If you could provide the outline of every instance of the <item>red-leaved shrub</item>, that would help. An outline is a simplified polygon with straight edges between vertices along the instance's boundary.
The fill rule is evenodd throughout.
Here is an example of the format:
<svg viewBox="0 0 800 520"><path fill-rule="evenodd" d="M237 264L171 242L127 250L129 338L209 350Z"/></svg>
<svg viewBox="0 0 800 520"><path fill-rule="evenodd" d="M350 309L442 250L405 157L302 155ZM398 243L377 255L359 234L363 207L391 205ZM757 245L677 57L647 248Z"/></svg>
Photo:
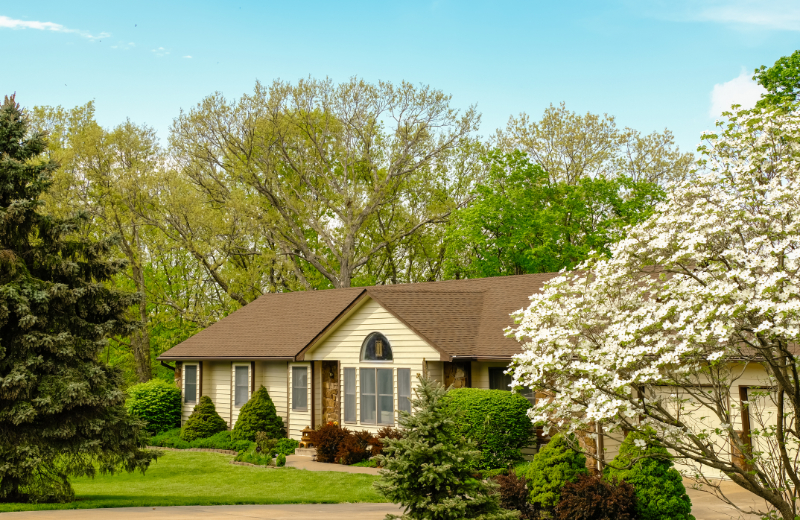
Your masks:
<svg viewBox="0 0 800 520"><path fill-rule="evenodd" d="M336 462L337 454L341 442L350 434L349 430L332 423L327 423L308 435L310 439L316 449L317 461L322 462Z"/></svg>
<svg viewBox="0 0 800 520"><path fill-rule="evenodd" d="M527 485L527 480L524 475L519 477L513 469L506 475L497 475L494 479L499 485L498 491L500 495L501 507L504 509L519 511L521 520L537 520L539 517L529 499L530 492Z"/></svg>
<svg viewBox="0 0 800 520"><path fill-rule="evenodd" d="M607 481L599 476L582 475L574 482L567 482L562 489L560 502L556 506L555 511L557 520L637 520L636 509L636 497L634 487L625 481Z"/></svg>
<svg viewBox="0 0 800 520"><path fill-rule="evenodd" d="M385 438L392 439L400 439L403 437L400 430L389 426L385 426L378 431L376 436L370 442L371 449L370 452L370 456L373 457L383 454L383 448L384 446L381 440Z"/></svg>
<svg viewBox="0 0 800 520"><path fill-rule="evenodd" d="M363 461L369 457L369 453L367 447L374 438L367 430L361 430L363 431L350 433L341 441L336 455L336 459L340 464L347 465L351 465Z"/></svg>

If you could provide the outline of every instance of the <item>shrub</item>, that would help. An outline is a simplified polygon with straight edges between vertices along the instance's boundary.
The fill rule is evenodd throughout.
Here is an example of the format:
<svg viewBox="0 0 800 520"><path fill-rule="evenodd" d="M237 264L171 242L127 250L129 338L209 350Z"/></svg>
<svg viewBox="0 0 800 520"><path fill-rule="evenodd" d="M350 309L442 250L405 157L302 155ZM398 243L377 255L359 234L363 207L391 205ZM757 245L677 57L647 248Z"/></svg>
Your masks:
<svg viewBox="0 0 800 520"><path fill-rule="evenodd" d="M559 501L562 489L566 483L573 482L581 475L587 474L586 460L584 455L572 449L561 434L554 435L550 442L542 447L528 466L527 478L529 482L531 502L535 508L552 513Z"/></svg>
<svg viewBox="0 0 800 520"><path fill-rule="evenodd" d="M473 442L461 434L444 403L445 389L440 385L418 375L419 383L415 391L417 397L412 401L414 414L400 414L399 422L403 430L403 439L387 439L384 448L386 455L377 456L377 462L384 466L380 480L374 484L379 492L391 501L401 505L405 511L402 519L417 520L473 519L494 520L510 520L518 517L516 512L501 509L495 483L473 478L472 474L474 465L481 457ZM386 518L399 518L389 514Z"/></svg>
<svg viewBox="0 0 800 520"><path fill-rule="evenodd" d="M278 440L276 447L275 446L276 453L281 454L288 455L292 455L295 451L299 445L299 441L292 439L287 438L283 438Z"/></svg>
<svg viewBox="0 0 800 520"><path fill-rule="evenodd" d="M286 455L282 453L279 453L276 460L276 466L279 467L284 467L286 464Z"/></svg>
<svg viewBox="0 0 800 520"><path fill-rule="evenodd" d="M335 462L340 443L348 436L349 430L333 423L328 423L308 435L310 439L316 449L317 461L322 462Z"/></svg>
<svg viewBox="0 0 800 520"><path fill-rule="evenodd" d="M370 442L370 456L373 457L383 454L384 443L381 439L401 439L403 435L400 430L389 426L385 426L379 430L374 438Z"/></svg>
<svg viewBox="0 0 800 520"><path fill-rule="evenodd" d="M127 393L129 397L126 404L129 413L147 421L146 430L152 433L158 433L180 425L181 419L181 391L174 385L161 380L152 380L147 382L134 385L129 388Z"/></svg>
<svg viewBox="0 0 800 520"><path fill-rule="evenodd" d="M519 511L521 520L533 520L538 518L537 514L529 500L529 492L527 484L527 480L524 475L518 475L513 469L506 475L498 475L493 478L499 484L500 505L505 509ZM485 472L484 477L486 478Z"/></svg>
<svg viewBox="0 0 800 520"><path fill-rule="evenodd" d="M265 387L261 386L251 397L241 409L233 430L232 438L236 440L247 440L254 441L257 432L265 432L268 438L282 438L286 436L284 425L282 420L277 414L275 406Z"/></svg>
<svg viewBox="0 0 800 520"><path fill-rule="evenodd" d="M188 442L181 439L181 429L177 428L155 436L150 439L150 445L154 446L181 449L198 448L231 450L239 452L245 451L256 445L252 442L248 441L235 441L231 439L229 431L220 432L207 438L201 438Z"/></svg>
<svg viewBox="0 0 800 520"><path fill-rule="evenodd" d="M531 444L534 431L530 420L526 414L531 405L528 400L516 393L499 390L489 390L469 388L449 390L445 398L446 408L455 421L460 431L476 442L482 454L477 466L484 469L504 467L511 463L522 459L521 449Z"/></svg>
<svg viewBox="0 0 800 520"><path fill-rule="evenodd" d="M638 520L636 505L637 501L634 487L630 484L623 480L618 482L614 479L610 482L598 476L581 475L576 482L567 482L561 492L561 499L555 509L557 520Z"/></svg>
<svg viewBox="0 0 800 520"><path fill-rule="evenodd" d="M605 475L609 478L623 479L633 485L636 491L638 516L642 520L695 520L691 513L691 501L686 492L680 473L673 468L671 457L666 448L657 444L649 434L635 432L628 435L620 447L619 455L605 468Z"/></svg>
<svg viewBox="0 0 800 520"><path fill-rule="evenodd" d="M234 460L238 462L245 462L256 465L267 466L273 462L273 458L271 453L266 453L257 451L258 446L254 446L249 449L238 453Z"/></svg>
<svg viewBox="0 0 800 520"><path fill-rule="evenodd" d="M276 452L276 447L279 439L272 439L268 438L266 432L257 432L255 436L256 450L259 453L272 457Z"/></svg>
<svg viewBox="0 0 800 520"><path fill-rule="evenodd" d="M346 465L351 465L362 461L368 458L369 454L367 447L376 439L366 430L360 432L348 433L339 444L335 459L341 464Z"/></svg>
<svg viewBox="0 0 800 520"><path fill-rule="evenodd" d="M192 441L196 439L209 437L217 433L222 432L227 430L227 424L218 414L212 401L208 396L202 396L185 424L181 433L181 438L186 441Z"/></svg>

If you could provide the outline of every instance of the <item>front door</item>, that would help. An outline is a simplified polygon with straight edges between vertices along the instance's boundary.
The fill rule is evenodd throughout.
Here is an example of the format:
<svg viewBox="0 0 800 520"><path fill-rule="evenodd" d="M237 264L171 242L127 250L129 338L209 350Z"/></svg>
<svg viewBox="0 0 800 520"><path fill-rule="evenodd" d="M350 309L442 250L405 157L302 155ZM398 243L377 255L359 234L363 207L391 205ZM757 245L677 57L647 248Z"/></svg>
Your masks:
<svg viewBox="0 0 800 520"><path fill-rule="evenodd" d="M340 422L340 401L339 372L338 361L322 361L321 368L322 372L321 376L322 384L322 416L323 424L330 422Z"/></svg>

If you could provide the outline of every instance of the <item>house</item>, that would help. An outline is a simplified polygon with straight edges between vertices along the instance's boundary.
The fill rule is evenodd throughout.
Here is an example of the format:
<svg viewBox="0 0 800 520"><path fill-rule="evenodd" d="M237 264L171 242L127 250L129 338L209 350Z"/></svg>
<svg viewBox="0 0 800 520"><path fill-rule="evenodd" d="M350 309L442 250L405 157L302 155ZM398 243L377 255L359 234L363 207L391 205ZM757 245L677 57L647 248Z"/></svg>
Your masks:
<svg viewBox="0 0 800 520"><path fill-rule="evenodd" d="M291 438L300 439L303 429L334 420L352 429L364 429L374 432L385 426L395 426L398 410L410 410L410 401L417 374L424 374L449 386L509 390L510 376L503 373L513 355L521 351L519 342L504 335L504 329L514 323L509 314L528 305L529 296L538 291L553 274L534 274L491 278L273 294L264 295L159 356L162 363L174 363L176 380L183 393L182 421L188 418L201 394L209 396L230 428L235 424L240 409L262 384L269 392Z"/></svg>

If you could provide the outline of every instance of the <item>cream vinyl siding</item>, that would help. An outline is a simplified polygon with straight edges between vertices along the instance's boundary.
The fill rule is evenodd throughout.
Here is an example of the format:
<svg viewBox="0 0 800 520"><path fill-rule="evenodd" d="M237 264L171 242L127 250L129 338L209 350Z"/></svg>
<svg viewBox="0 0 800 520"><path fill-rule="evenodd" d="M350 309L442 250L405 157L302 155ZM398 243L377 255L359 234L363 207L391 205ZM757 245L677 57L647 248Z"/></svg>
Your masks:
<svg viewBox="0 0 800 520"><path fill-rule="evenodd" d="M209 396L214 404L217 412L228 425L229 430L232 426L231 417L231 363L228 361L203 361L203 395Z"/></svg>
<svg viewBox="0 0 800 520"><path fill-rule="evenodd" d="M305 354L306 361L339 361L340 397L344 391L344 368L356 368L356 422L346 422L343 426L376 432L384 424L360 424L360 368L393 368L395 424L397 412L397 368L409 368L411 373L412 397L416 382L416 375L423 373L424 360L439 359L440 354L373 299L367 297L364 303L345 319L313 349ZM380 332L386 337L392 350L393 362L360 362L361 348L364 340L371 332ZM315 396L315 413L321 413L321 399ZM314 378L319 377L319 370L315 370ZM344 405L342 401L342 415L344 415ZM441 373L441 363L439 362L439 373Z"/></svg>
<svg viewBox="0 0 800 520"><path fill-rule="evenodd" d="M437 381L443 384L444 380L443 369L443 363L440 361L433 361L426 358L425 364L427 377L433 381ZM416 379L412 372L412 381ZM436 355L434 359L439 359Z"/></svg>
<svg viewBox="0 0 800 520"><path fill-rule="evenodd" d="M262 386L266 388L275 406L278 416L282 418L284 425L288 429L287 405L288 401L287 389L288 381L287 362L256 362L256 391Z"/></svg>
<svg viewBox="0 0 800 520"><path fill-rule="evenodd" d="M472 388L485 389L490 389L489 372L489 368L507 368L510 362L471 362L471 380Z"/></svg>
<svg viewBox="0 0 800 520"><path fill-rule="evenodd" d="M231 420L229 424L229 428L233 428L238 418L240 409L244 404L237 407L235 404L235 373L236 367L245 367L248 369L247 388L248 401L252 393L251 389L252 387L252 378L253 376L250 362L233 362L230 366L230 400L229 404L231 412Z"/></svg>
<svg viewBox="0 0 800 520"><path fill-rule="evenodd" d="M199 363L195 362L184 362L182 367L181 380L181 398L182 402L181 407L181 426L183 426L188 418L191 414L200 398L200 377L202 377L200 372ZM196 394L195 402L191 403L187 403L183 400L186 394L185 387L186 380L185 371L187 366L193 366L197 367Z"/></svg>
<svg viewBox="0 0 800 520"><path fill-rule="evenodd" d="M289 425L287 433L289 438L300 440L302 437L302 430L311 426L311 407L312 403L311 394L311 381L312 377L311 370L311 363L305 362L289 362L287 371L288 379L288 389ZM307 400L307 407L306 411L292 410L292 367L305 367L308 371Z"/></svg>

